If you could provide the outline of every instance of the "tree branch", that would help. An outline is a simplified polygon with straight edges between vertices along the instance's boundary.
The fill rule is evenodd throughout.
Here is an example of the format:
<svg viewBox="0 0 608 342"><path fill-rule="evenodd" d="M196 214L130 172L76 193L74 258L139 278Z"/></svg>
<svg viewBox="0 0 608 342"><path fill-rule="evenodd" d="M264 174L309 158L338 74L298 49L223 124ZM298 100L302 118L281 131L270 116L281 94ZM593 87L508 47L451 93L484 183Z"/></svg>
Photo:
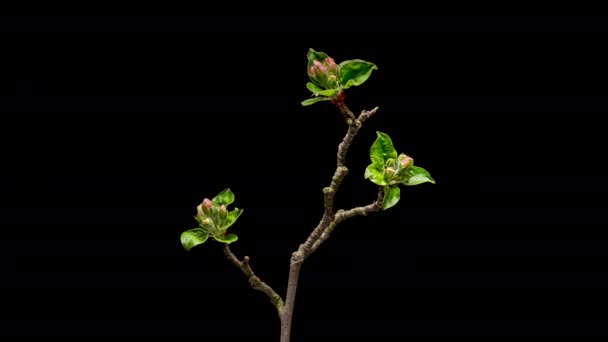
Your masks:
<svg viewBox="0 0 608 342"><path fill-rule="evenodd" d="M302 259L305 259L313 250L313 244L320 238L322 233L335 221L335 216L333 209L334 196L344 178L348 174L348 169L345 165L345 161L348 150L351 145L353 140L362 126L362 123L376 113L378 107L368 111L362 111L358 118L354 119L349 125L349 129L338 147L337 158L337 166L332 179L330 186L323 189L324 197L324 204L325 210L322 218L320 222L307 239L300 247L298 251L302 253ZM342 101L336 104L342 113L347 112L354 118L353 114Z"/></svg>
<svg viewBox="0 0 608 342"><path fill-rule="evenodd" d="M229 247L228 244L224 244L224 252L228 259L243 272L248 279L251 286L255 289L265 293L276 308L280 316L282 314L284 303L280 295L279 295L268 285L255 275L249 264L249 257L246 255L242 261L237 258L232 252Z"/></svg>
<svg viewBox="0 0 608 342"><path fill-rule="evenodd" d="M356 119L354 115L342 101L333 102L344 116L349 126L347 133L338 147L337 158L337 166L332 179L330 186L323 189L324 201L324 213L320 222L307 239L292 255L290 265L290 270L288 282L288 286L283 309L280 313L281 321L281 342L289 342L290 338L292 319L299 275L303 262L320 244L319 240L329 227L333 227L337 222L354 215L367 213L369 211L377 210L377 203L364 207L351 209L347 212L341 211L339 216L333 212L334 197L342 181L347 174L348 170L345 165L346 154L354 138L361 127L363 122L373 115L377 111L377 107L370 111L363 111ZM382 197L383 199L383 191L381 188Z"/></svg>
<svg viewBox="0 0 608 342"><path fill-rule="evenodd" d="M360 215L366 216L370 212L380 211L382 207L382 203L384 198L384 187L379 187L378 197L374 202L366 206L358 207L347 210L346 211L341 209L336 213L334 219L322 233L320 237L314 242L311 249L311 253L315 251L321 244L329 238L329 236L337 224L347 219L355 216Z"/></svg>
<svg viewBox="0 0 608 342"><path fill-rule="evenodd" d="M353 113L346 105L343 100L339 100L337 101L332 101L336 106L344 117L346 122L350 125L349 120L352 122L356 119Z"/></svg>

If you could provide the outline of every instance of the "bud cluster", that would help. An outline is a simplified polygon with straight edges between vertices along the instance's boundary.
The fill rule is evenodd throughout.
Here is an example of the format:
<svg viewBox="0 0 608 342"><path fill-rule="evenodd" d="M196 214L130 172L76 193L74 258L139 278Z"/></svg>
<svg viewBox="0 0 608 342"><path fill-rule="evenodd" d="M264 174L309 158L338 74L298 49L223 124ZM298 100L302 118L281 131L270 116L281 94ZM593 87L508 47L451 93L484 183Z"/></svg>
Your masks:
<svg viewBox="0 0 608 342"><path fill-rule="evenodd" d="M228 214L227 207L223 204L219 207L213 205L212 201L207 198L205 198L202 203L197 206L197 219L203 228L214 234L217 234L223 226Z"/></svg>
<svg viewBox="0 0 608 342"><path fill-rule="evenodd" d="M406 181L409 176L407 175L407 171L414 163L414 159L404 154L400 154L397 159L389 158L385 164L384 175L389 185L394 185Z"/></svg>
<svg viewBox="0 0 608 342"><path fill-rule="evenodd" d="M331 57L327 57L322 61L318 60L314 60L308 71L310 77L313 82L322 87L326 89L338 89L338 71L339 67Z"/></svg>

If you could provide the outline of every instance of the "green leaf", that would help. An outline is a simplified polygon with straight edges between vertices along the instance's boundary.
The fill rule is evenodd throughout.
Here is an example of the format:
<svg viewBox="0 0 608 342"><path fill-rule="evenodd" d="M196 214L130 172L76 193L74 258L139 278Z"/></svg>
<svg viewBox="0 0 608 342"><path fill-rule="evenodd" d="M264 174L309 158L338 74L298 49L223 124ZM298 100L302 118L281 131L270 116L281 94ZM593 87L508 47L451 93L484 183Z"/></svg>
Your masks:
<svg viewBox="0 0 608 342"><path fill-rule="evenodd" d="M228 234L224 236L213 236L216 241L224 243L229 244L238 240L238 239L237 235L233 234Z"/></svg>
<svg viewBox="0 0 608 342"><path fill-rule="evenodd" d="M310 98L303 101L300 103L304 106L308 106L318 102L323 101L331 100L330 98L326 97L313 97L315 98Z"/></svg>
<svg viewBox="0 0 608 342"><path fill-rule="evenodd" d="M227 188L221 192L211 200L214 206L221 206L222 204L227 206L232 203L234 202L235 197L234 195L229 188Z"/></svg>
<svg viewBox="0 0 608 342"><path fill-rule="evenodd" d="M192 248L203 243L207 240L208 236L208 232L202 228L195 228L182 233L180 239L182 244L186 251L188 251Z"/></svg>
<svg viewBox="0 0 608 342"><path fill-rule="evenodd" d="M315 60L322 62L328 57L328 55L322 52L318 52L311 48L308 50L307 55L308 62L307 69L311 69L310 68Z"/></svg>
<svg viewBox="0 0 608 342"><path fill-rule="evenodd" d="M337 94L340 90L341 89L331 89L325 90L319 86L309 81L306 85L309 90L316 96L320 95L328 97L331 97Z"/></svg>
<svg viewBox="0 0 608 342"><path fill-rule="evenodd" d="M400 188L397 186L385 186L385 194L382 205L382 209L385 210L392 207L397 204L400 199Z"/></svg>
<svg viewBox="0 0 608 342"><path fill-rule="evenodd" d="M225 221L224 222L223 227L219 228L222 230L225 230L233 224L235 223L235 222L242 213L244 209L240 209L236 208L234 210L228 213Z"/></svg>
<svg viewBox="0 0 608 342"><path fill-rule="evenodd" d="M311 82L307 82L306 86L313 94L318 95L319 95L320 92L324 90L323 89L315 84Z"/></svg>
<svg viewBox="0 0 608 342"><path fill-rule="evenodd" d="M336 95L340 90L341 89L329 89L327 90L323 90L319 92L319 95L330 97L332 97Z"/></svg>
<svg viewBox="0 0 608 342"><path fill-rule="evenodd" d="M347 89L352 86L358 86L365 82L370 76L373 70L378 70L377 66L373 63L358 59L344 61L339 64L340 75L339 79L344 88Z"/></svg>
<svg viewBox="0 0 608 342"><path fill-rule="evenodd" d="M370 150L370 157L373 164L377 166L379 170L383 170L386 162L389 158L396 159L397 157L397 153L393 146L391 138L386 134L377 130L377 138L373 144Z"/></svg>
<svg viewBox="0 0 608 342"><path fill-rule="evenodd" d="M384 186L388 184L383 174L383 170L380 168L378 168L376 164L371 164L366 168L365 173L365 179L369 179L374 183L378 185Z"/></svg>
<svg viewBox="0 0 608 342"><path fill-rule="evenodd" d="M429 182L435 184L435 180L431 176L429 172L422 168L417 166L411 166L405 173L410 177L402 184L409 186L417 185L422 183Z"/></svg>

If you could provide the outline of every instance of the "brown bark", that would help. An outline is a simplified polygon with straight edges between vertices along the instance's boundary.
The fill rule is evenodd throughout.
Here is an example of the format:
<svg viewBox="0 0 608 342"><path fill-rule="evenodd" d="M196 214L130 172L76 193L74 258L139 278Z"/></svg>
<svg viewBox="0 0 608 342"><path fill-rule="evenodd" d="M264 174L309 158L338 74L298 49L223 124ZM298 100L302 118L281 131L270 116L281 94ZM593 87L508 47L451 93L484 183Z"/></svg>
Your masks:
<svg viewBox="0 0 608 342"><path fill-rule="evenodd" d="M323 189L325 211L319 223L306 240L292 255L291 259L287 293L285 299L285 304L281 313L281 327L280 342L289 342L290 339L295 300L302 262L324 242L338 223L348 218L358 215L367 215L367 213L380 210L384 195L383 186L379 189L378 199L369 205L348 210L340 210L335 214L333 204L335 195L348 171L345 163L347 151L362 125L362 123L374 114L378 108L368 111L363 111L357 119L343 102L337 102L336 105L345 118L349 126L347 133L338 147L337 158L337 166L330 185Z"/></svg>

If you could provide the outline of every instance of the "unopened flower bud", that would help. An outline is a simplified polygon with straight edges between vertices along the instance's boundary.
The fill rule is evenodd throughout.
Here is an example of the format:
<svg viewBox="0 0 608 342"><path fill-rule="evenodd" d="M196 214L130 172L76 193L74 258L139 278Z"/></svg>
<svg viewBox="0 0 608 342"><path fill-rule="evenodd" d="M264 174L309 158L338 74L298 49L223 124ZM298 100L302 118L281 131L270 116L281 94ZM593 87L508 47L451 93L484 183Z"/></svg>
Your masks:
<svg viewBox="0 0 608 342"><path fill-rule="evenodd" d="M324 74L327 73L327 69L324 64L318 61L319 60L314 60L314 62L313 63L317 70Z"/></svg>
<svg viewBox="0 0 608 342"><path fill-rule="evenodd" d="M227 216L227 210L225 205L223 203L220 207L219 212L219 216L221 220L224 220Z"/></svg>
<svg viewBox="0 0 608 342"><path fill-rule="evenodd" d="M338 66L333 59L334 58L328 57L327 57L325 61L327 64L330 70L334 71L338 69Z"/></svg>
<svg viewBox="0 0 608 342"><path fill-rule="evenodd" d="M390 178L391 177L395 174L395 169L391 167L387 167L385 170L386 175Z"/></svg>
<svg viewBox="0 0 608 342"><path fill-rule="evenodd" d="M314 66L311 66L309 70L310 75L315 76L316 74L316 70Z"/></svg>
<svg viewBox="0 0 608 342"><path fill-rule="evenodd" d="M405 158L400 161L401 165L401 168L406 169L413 165L413 158L406 156Z"/></svg>
<svg viewBox="0 0 608 342"><path fill-rule="evenodd" d="M202 203L201 206L203 208L201 208L204 214L209 215L211 214L213 206L212 201L207 198L205 198Z"/></svg>
<svg viewBox="0 0 608 342"><path fill-rule="evenodd" d="M201 224L204 226L211 226L213 222L212 221L209 217L206 217L202 219Z"/></svg>

